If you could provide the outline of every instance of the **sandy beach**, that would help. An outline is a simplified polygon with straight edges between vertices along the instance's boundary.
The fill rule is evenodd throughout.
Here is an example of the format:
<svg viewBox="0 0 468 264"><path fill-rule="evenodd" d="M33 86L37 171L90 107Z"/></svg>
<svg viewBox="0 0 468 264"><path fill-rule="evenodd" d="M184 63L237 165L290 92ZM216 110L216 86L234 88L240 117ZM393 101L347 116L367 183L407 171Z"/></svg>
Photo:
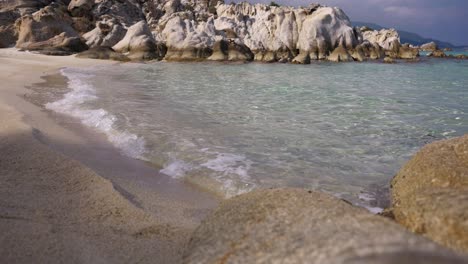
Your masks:
<svg viewBox="0 0 468 264"><path fill-rule="evenodd" d="M198 225L201 219L217 205L217 200L209 195L171 179L142 162L122 156L116 149L106 142L105 137L79 125L77 121L64 122L64 117L55 117L48 111L26 100L30 91L26 88L38 83L46 90L48 86L60 86L65 84L65 80L56 74L61 67L78 67L115 62L80 59L71 56L55 57L19 52L14 49L1 49L0 54L0 173L1 180L0 203L0 256L5 263L23 262L47 263L51 262L84 263L177 263L193 229ZM57 77L41 78L48 75Z"/></svg>

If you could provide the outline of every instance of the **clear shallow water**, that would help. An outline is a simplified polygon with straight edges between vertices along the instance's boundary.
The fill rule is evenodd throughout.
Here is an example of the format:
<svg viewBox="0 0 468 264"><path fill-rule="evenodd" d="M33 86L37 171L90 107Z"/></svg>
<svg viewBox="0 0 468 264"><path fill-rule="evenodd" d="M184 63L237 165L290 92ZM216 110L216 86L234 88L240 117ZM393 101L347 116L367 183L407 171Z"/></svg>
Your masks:
<svg viewBox="0 0 468 264"><path fill-rule="evenodd" d="M120 148L124 154L151 162L161 167L161 172L176 178L183 178L230 196L259 187L288 186L310 188L329 192L358 204L369 207L376 206L373 185L386 185L404 163L422 146L432 141L462 135L468 132L468 65L467 61L429 60L418 64L401 63L392 65L372 63L344 63L340 64L322 63L306 65L259 64L227 65L223 64L183 63L128 64L84 69L64 69L63 74L69 78L70 92L55 102L47 104L47 108L80 118L83 123L106 133L110 141Z"/></svg>

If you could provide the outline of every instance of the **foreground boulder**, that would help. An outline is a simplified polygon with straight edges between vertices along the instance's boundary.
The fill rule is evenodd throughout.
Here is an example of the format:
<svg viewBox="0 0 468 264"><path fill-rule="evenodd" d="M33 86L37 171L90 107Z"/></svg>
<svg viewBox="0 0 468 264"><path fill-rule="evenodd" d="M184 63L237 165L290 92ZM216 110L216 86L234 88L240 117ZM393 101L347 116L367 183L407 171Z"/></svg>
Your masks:
<svg viewBox="0 0 468 264"><path fill-rule="evenodd" d="M468 252L468 135L458 138L432 143L421 149L399 172L391 182L393 213L397 221L410 229L410 230L428 237L439 243L460 251Z"/></svg>
<svg viewBox="0 0 468 264"><path fill-rule="evenodd" d="M431 263L466 263L466 260L456 256L432 242L408 232L391 220L371 214L364 209L355 207L346 202L322 193L298 189L276 189L255 191L223 202L220 207L199 226L192 236L184 257L184 263L427 263L429 258Z"/></svg>

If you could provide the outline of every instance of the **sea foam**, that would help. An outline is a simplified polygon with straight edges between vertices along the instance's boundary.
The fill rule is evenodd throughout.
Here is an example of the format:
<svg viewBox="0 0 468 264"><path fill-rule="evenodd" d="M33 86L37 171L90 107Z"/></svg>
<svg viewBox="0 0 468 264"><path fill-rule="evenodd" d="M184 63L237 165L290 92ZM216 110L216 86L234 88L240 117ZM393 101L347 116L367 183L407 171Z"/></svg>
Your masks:
<svg viewBox="0 0 468 264"><path fill-rule="evenodd" d="M144 156L146 152L144 139L127 131L120 131L115 128L116 116L101 108L93 109L85 104L97 100L96 91L92 84L91 80L95 75L88 70L68 69L66 68L61 70L61 74L68 79L68 87L71 91L66 93L62 99L45 105L46 109L52 110L56 112L72 116L79 119L86 126L94 128L100 132L104 133L112 144L121 150L124 155L134 158L146 160Z"/></svg>

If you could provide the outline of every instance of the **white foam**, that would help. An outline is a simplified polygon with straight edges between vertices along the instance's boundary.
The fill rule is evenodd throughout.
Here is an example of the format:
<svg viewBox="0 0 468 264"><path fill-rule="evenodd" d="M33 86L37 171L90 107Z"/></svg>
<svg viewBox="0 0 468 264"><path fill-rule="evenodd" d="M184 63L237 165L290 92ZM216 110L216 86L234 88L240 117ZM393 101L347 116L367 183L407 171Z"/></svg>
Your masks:
<svg viewBox="0 0 468 264"><path fill-rule="evenodd" d="M85 125L96 129L106 135L109 141L122 151L122 153L130 157L141 159L145 159L144 155L146 152L144 139L136 135L126 131L120 131L114 128L114 124L117 119L115 116L103 109L91 109L83 104L98 99L96 95L96 91L91 83L91 79L95 76L87 71L79 71L75 69L62 69L61 74L68 78L68 86L71 90L60 100L51 103L47 103L45 107L56 112L69 115L79 119Z"/></svg>
<svg viewBox="0 0 468 264"><path fill-rule="evenodd" d="M160 172L166 175L170 176L174 178L182 178L189 171L193 169L192 165L181 160L176 159L171 162L166 166L162 169L161 168Z"/></svg>

